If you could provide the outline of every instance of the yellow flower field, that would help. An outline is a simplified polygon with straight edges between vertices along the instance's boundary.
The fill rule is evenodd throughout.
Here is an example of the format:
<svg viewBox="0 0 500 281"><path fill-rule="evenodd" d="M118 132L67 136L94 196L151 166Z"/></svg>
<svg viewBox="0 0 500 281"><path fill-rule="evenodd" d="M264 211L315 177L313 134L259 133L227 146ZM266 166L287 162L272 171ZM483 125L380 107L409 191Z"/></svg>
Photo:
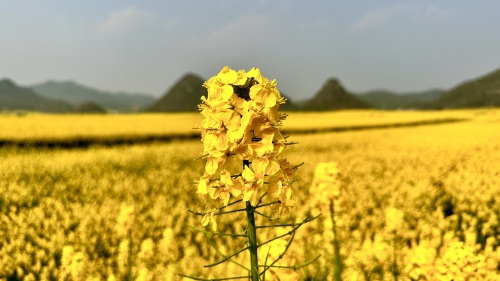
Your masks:
<svg viewBox="0 0 500 281"><path fill-rule="evenodd" d="M319 261L298 270L276 268L270 271L265 280L333 280L333 266L342 263L342 280L425 280L500 280L500 111L491 109L454 111L418 112L353 111L321 113L291 113L282 128L291 132L303 130L408 123L416 124L424 120L467 119L458 122L389 128L308 134L290 134L289 140L299 142L282 153L291 163L306 162L295 174L296 207L280 220L286 222L299 222L307 216L324 215L298 230L289 252L278 262L282 265L299 265L320 254ZM52 149L11 146L0 147L0 280L160 280L183 280L177 272L209 278L241 274L241 269L229 261L212 268L202 267L220 258L210 246L202 232L192 229L207 230L200 225L200 218L186 210L202 211L203 201L196 194L197 188L193 183L204 169L205 161L193 161L204 151L200 139L162 143L119 145L111 147L93 146L87 149ZM190 134L201 119L200 114L90 115L47 115L29 114L25 116L0 115L0 140L57 139L87 137L103 138L155 134ZM218 231L238 233L245 229L244 218L234 215L218 221ZM332 182L332 188L314 183L314 172L319 163L334 162L339 173L325 173L324 183ZM224 254L244 246L244 239L208 237ZM275 256L286 245L287 237L260 248L259 256ZM284 233L274 229L257 229L261 240ZM335 198L333 214L325 205L324 198ZM334 253L333 239L338 240L339 254ZM259 216L256 224L267 223L267 219ZM237 261L248 261L248 256L242 255Z"/></svg>
<svg viewBox="0 0 500 281"><path fill-rule="evenodd" d="M82 138L91 139L98 139L115 138L120 139L135 138L147 136L179 136L197 134L193 129L202 119L200 115L196 113L147 114L87 114L50 114L29 113L21 115L15 114L0 114L0 140L4 140L23 141L30 142L38 140L46 140L44 141L71 139L77 140Z"/></svg>
<svg viewBox="0 0 500 281"><path fill-rule="evenodd" d="M200 135L193 129L203 119L199 113L138 114L50 114L28 113L17 114L13 113L2 113L0 117L0 141L26 142L71 140L88 139L138 139L147 137L170 136L187 136ZM499 110L489 109L478 109L474 110L424 111L388 111L356 110L333 112L290 112L283 129L292 133L316 131L320 132L335 129L357 129L355 128L425 123L434 123L475 118L485 115L498 115Z"/></svg>

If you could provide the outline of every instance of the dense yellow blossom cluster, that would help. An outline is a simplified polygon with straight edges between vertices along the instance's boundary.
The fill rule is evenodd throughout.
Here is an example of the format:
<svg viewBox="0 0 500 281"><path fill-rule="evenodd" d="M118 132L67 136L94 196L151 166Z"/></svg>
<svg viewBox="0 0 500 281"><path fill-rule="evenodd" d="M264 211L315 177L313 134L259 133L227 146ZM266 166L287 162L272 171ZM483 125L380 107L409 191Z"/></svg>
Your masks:
<svg viewBox="0 0 500 281"><path fill-rule="evenodd" d="M339 172L338 168L337 163L333 162L322 162L317 165L315 169L314 176L313 187L314 193L317 201L322 203L326 205L330 204L330 200L336 200L340 198L340 189L338 179L337 177Z"/></svg>
<svg viewBox="0 0 500 281"><path fill-rule="evenodd" d="M332 269L331 278L327 280L340 280L341 278L343 267L342 255L340 251L340 240L338 234L338 229L342 224L342 199L339 178L339 170L336 162L332 161L328 162L322 162L317 165L314 172L314 179L312 185L311 191L315 198L316 207L321 213L323 217L323 229L322 233L323 249L327 262L324 266Z"/></svg>
<svg viewBox="0 0 500 281"><path fill-rule="evenodd" d="M443 247L441 255L436 258L435 251L431 248L424 246L417 249L412 256L412 261L407 265L408 276L410 280L494 280L498 280L499 275L496 271L497 261L494 257L485 255L475 249L474 245L468 245L467 243L454 241L456 242L449 242Z"/></svg>
<svg viewBox="0 0 500 281"><path fill-rule="evenodd" d="M215 76L206 81L203 86L208 90L208 97L203 96L199 108L204 119L199 126L204 146L204 155L207 159L204 174L197 182L197 193L222 202L227 207L231 196L239 197L255 206L264 193L279 201L277 208L280 215L286 213L295 203L294 195L290 186L295 169L286 159L278 157L288 143L280 131L281 121L287 116L278 113L279 105L286 102L276 87L277 82L263 77L258 68L253 68L247 72L243 70L235 71L226 66ZM243 170L240 174L232 175L227 169L225 164L228 157L236 155L244 162ZM210 221L216 225L211 212L201 221L205 226Z"/></svg>

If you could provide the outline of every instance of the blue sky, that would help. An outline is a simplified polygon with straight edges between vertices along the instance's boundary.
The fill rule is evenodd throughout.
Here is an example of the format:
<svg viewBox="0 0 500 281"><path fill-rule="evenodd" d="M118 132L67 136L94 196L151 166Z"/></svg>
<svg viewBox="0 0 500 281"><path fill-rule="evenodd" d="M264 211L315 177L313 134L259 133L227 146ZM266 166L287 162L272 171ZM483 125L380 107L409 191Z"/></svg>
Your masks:
<svg viewBox="0 0 500 281"><path fill-rule="evenodd" d="M206 79L214 75L225 65L238 69L260 68L265 77L277 79L279 90L294 99L311 97L329 77L337 77L348 90L360 92L380 88L398 91L418 91L437 87L450 88L461 82L487 73L500 67L500 1L463 1L459 0L439 1L327 1L259 0L255 1L217 0L148 0L136 1L90 0L83 1L49 0L10 1L0 0L0 78L9 77L21 85L27 86L49 80L71 80L104 90L142 92L159 96L186 72L193 72Z"/></svg>

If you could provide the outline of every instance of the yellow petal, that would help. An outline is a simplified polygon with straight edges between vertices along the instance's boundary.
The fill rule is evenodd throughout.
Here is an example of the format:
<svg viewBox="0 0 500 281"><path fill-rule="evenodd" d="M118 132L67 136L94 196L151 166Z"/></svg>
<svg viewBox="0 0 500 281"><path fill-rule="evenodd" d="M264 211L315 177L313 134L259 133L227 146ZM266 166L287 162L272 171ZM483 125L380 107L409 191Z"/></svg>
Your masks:
<svg viewBox="0 0 500 281"><path fill-rule="evenodd" d="M217 199L219 196L219 192L218 183L217 183L209 186L208 191L208 195L213 199Z"/></svg>
<svg viewBox="0 0 500 281"><path fill-rule="evenodd" d="M251 165L252 168L256 176L260 178L264 177L269 161L266 156L263 158L258 158L253 161Z"/></svg>
<svg viewBox="0 0 500 281"><path fill-rule="evenodd" d="M280 166L278 162L274 159L270 161L269 162L266 169L265 173L269 176L274 175L280 170Z"/></svg>
<svg viewBox="0 0 500 281"><path fill-rule="evenodd" d="M249 189L245 191L244 192L243 200L245 201L249 201L254 193L256 191L253 189Z"/></svg>
<svg viewBox="0 0 500 281"><path fill-rule="evenodd" d="M204 195L208 193L207 186L207 182L204 180L200 180L198 184L197 194L198 193L202 194Z"/></svg>
<svg viewBox="0 0 500 281"><path fill-rule="evenodd" d="M233 85L237 85L240 86L246 83L246 82L248 78L246 76L246 72L244 70L240 70L237 72L238 78L233 84Z"/></svg>
<svg viewBox="0 0 500 281"><path fill-rule="evenodd" d="M281 194L282 186L282 181L278 179L275 179L271 181L268 186L268 193L273 197L277 198Z"/></svg>
<svg viewBox="0 0 500 281"><path fill-rule="evenodd" d="M257 192L254 192L251 197L250 200L251 205L255 207L258 203L258 201L259 197Z"/></svg>
<svg viewBox="0 0 500 281"><path fill-rule="evenodd" d="M233 94L233 90L232 86L228 85L224 85L221 89L220 94L219 96L220 100L225 101L229 100L230 98Z"/></svg>
<svg viewBox="0 0 500 281"><path fill-rule="evenodd" d="M216 149L223 151L227 149L229 144L228 145L229 138L228 140L227 134L223 133L219 133L215 135L216 137L216 141L213 143Z"/></svg>
<svg viewBox="0 0 500 281"><path fill-rule="evenodd" d="M255 175L253 171L247 166L246 165L242 173L242 177L247 181L250 182L255 180Z"/></svg>
<svg viewBox="0 0 500 281"><path fill-rule="evenodd" d="M230 131L234 131L239 129L240 128L241 120L241 116L236 111L229 109L224 109L217 113L217 118L222 121L225 127Z"/></svg>
<svg viewBox="0 0 500 281"><path fill-rule="evenodd" d="M255 133L256 137L258 137L262 138L262 142L270 143L273 142L274 136L274 134L278 131L280 131L278 129L274 127L269 124L264 124L266 125L262 125L258 128L256 128Z"/></svg>
<svg viewBox="0 0 500 281"><path fill-rule="evenodd" d="M227 206L229 202L230 196L229 192L225 191L224 192L220 192L220 196L219 196L222 201L223 201L225 207L226 206Z"/></svg>
<svg viewBox="0 0 500 281"><path fill-rule="evenodd" d="M275 143L274 146L274 150L273 150L275 154L275 155L279 155L283 150L285 147L286 146L282 143Z"/></svg>
<svg viewBox="0 0 500 281"><path fill-rule="evenodd" d="M261 95L263 95L262 100L263 106L266 108L270 108L275 106L277 101L277 98L275 94L272 90L266 89L266 91Z"/></svg>
<svg viewBox="0 0 500 281"><path fill-rule="evenodd" d="M263 78L262 76L259 68L256 68L254 67L246 73L246 77L250 78L254 78L259 84L263 84Z"/></svg>
<svg viewBox="0 0 500 281"><path fill-rule="evenodd" d="M250 145L252 148L254 152L254 157L262 157L267 154L271 153L274 149L274 147L273 143L265 143L259 142L257 143L253 143Z"/></svg>
<svg viewBox="0 0 500 281"><path fill-rule="evenodd" d="M237 147L232 151L235 153L241 158L239 159L248 159L252 157L253 155L253 150L251 146L249 145L241 145Z"/></svg>
<svg viewBox="0 0 500 281"><path fill-rule="evenodd" d="M233 106L235 111L236 111L241 115L245 115L246 112L248 112L248 102L245 100L239 97L235 94L234 95L234 92L229 101Z"/></svg>
<svg viewBox="0 0 500 281"><path fill-rule="evenodd" d="M243 137L244 135L244 130L240 129L233 131L228 131L227 133L229 142L234 143L239 143Z"/></svg>
<svg viewBox="0 0 500 281"><path fill-rule="evenodd" d="M216 158L214 157L208 157L205 167L205 169L206 173L210 175L214 175L216 172L218 168L219 164Z"/></svg>
<svg viewBox="0 0 500 281"><path fill-rule="evenodd" d="M263 85L259 84L252 86L249 93L250 97L252 100L256 100L259 102L261 102L262 99L261 98L263 87Z"/></svg>
<svg viewBox="0 0 500 281"><path fill-rule="evenodd" d="M229 187L228 188L232 195L236 197L241 195L243 186L243 183L241 177L238 177L240 178L234 180L233 183L233 185Z"/></svg>
<svg viewBox="0 0 500 281"><path fill-rule="evenodd" d="M279 116L278 110L279 108L279 104L274 105L276 106L270 107L264 107L262 110L262 111L269 119L272 123L277 123L280 121Z"/></svg>
<svg viewBox="0 0 500 281"><path fill-rule="evenodd" d="M214 232L217 231L217 223L214 216L213 217L213 212L211 218L212 225L212 229Z"/></svg>
<svg viewBox="0 0 500 281"><path fill-rule="evenodd" d="M227 170L222 170L220 174L220 180L224 185L229 186L233 185L233 181L230 174Z"/></svg>
<svg viewBox="0 0 500 281"><path fill-rule="evenodd" d="M202 226L204 226L208 225L208 224L210 221L210 214L205 214L201 221Z"/></svg>
<svg viewBox="0 0 500 281"><path fill-rule="evenodd" d="M225 83L226 84L232 84L238 80L238 73L234 70L227 66L224 66L217 76L220 78L221 82Z"/></svg>
<svg viewBox="0 0 500 281"><path fill-rule="evenodd" d="M293 192L291 188L288 188L286 192L286 197L287 199L291 199L293 195Z"/></svg>

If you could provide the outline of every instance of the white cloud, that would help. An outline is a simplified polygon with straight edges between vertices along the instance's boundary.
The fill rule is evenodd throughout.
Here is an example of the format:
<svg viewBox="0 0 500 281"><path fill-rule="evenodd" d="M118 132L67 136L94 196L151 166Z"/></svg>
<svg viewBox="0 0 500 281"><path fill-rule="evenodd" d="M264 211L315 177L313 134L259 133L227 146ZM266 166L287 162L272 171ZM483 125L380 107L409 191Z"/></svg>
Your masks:
<svg viewBox="0 0 500 281"><path fill-rule="evenodd" d="M423 21L428 20L443 20L448 18L453 14L453 10L439 7L431 4L410 3L406 2L369 11L349 27L349 30L355 32L360 32L383 26L396 19L400 18Z"/></svg>
<svg viewBox="0 0 500 281"><path fill-rule="evenodd" d="M145 21L150 20L151 16L148 12L138 9L134 7L129 7L119 10L115 11L111 13L107 19L103 22L99 24L98 29L105 32L124 32L137 25Z"/></svg>

